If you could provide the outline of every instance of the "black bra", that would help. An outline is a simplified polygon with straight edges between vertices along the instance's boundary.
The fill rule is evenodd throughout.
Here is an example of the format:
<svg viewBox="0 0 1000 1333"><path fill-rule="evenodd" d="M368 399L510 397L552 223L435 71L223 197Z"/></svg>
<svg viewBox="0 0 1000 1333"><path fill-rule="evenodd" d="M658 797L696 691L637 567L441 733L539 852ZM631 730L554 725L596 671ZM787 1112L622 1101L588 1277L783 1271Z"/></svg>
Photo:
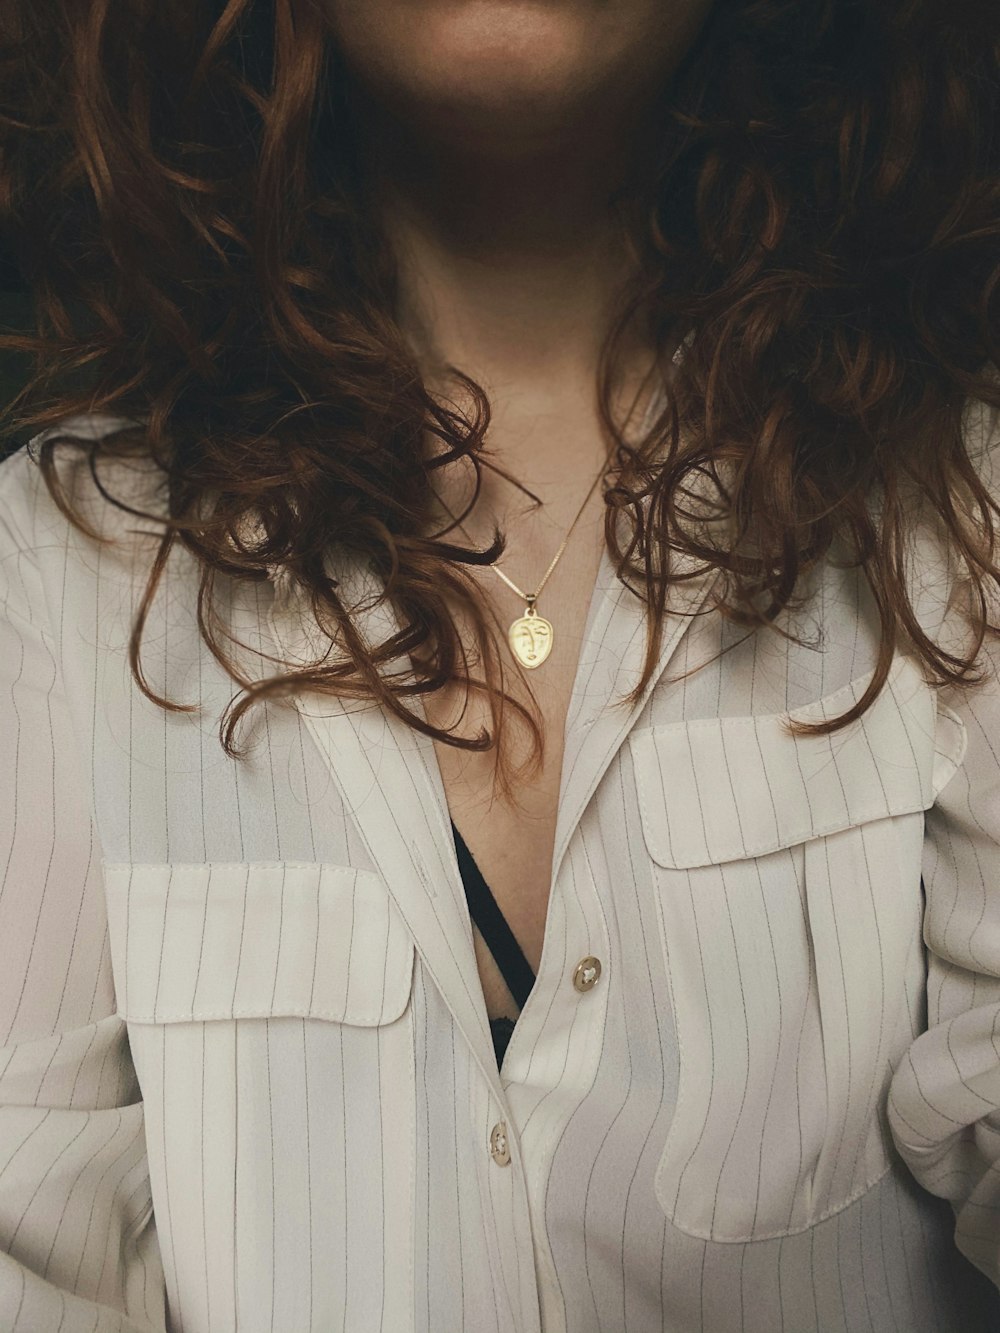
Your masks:
<svg viewBox="0 0 1000 1333"><path fill-rule="evenodd" d="M472 919L487 945L519 1009L523 1008L534 983L535 976L493 895L453 820L451 825L460 870ZM497 1062L500 1067L516 1022L507 1017L489 1020Z"/></svg>

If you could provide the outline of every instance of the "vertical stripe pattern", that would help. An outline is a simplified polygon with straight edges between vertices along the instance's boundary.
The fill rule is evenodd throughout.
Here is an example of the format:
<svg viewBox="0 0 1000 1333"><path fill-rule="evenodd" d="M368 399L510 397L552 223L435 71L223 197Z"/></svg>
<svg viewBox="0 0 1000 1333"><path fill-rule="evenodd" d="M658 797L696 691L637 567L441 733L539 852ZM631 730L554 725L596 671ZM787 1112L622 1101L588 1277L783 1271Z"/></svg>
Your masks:
<svg viewBox="0 0 1000 1333"><path fill-rule="evenodd" d="M0 1329L70 1333L307 1333L774 1333L986 1333L1000 1322L1000 650L987 639L988 680L979 690L930 690L911 656L897 652L888 684L862 720L832 737L791 737L782 722L840 713L863 690L875 663L879 619L859 572L830 561L810 573L812 597L784 622L803 642L745 634L712 613L674 621L661 672L632 716L613 721L611 696L629 683L641 649L642 607L601 563L571 704L553 883L539 973L497 1074L434 750L378 713L311 697L252 709L241 763L224 756L216 732L235 687L201 643L195 619L193 562L174 552L143 641L150 684L195 710L167 714L134 687L124 650L153 541L105 505L69 457L58 463L90 518L122 539L101 549L71 528L51 503L29 449L0 463L0 1075ZM277 654L309 639L282 581L250 587L218 583L247 671L267 672L254 648ZM917 608L928 633L959 635L954 572L915 524L913 570ZM110 488L130 502L150 503L147 472L119 467ZM601 959L600 982L581 993L571 978L586 955ZM970 412L970 440L994 446L994 419ZM106 418L81 418L78 431L106 429Z"/></svg>

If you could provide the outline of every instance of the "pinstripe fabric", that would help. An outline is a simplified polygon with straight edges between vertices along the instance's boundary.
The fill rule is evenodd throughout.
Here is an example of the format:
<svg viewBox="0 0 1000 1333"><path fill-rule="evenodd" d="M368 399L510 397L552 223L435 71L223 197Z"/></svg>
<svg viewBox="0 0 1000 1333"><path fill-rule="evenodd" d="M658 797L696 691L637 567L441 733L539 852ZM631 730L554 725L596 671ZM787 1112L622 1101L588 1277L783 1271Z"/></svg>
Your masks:
<svg viewBox="0 0 1000 1333"><path fill-rule="evenodd" d="M193 561L176 550L147 628L143 659L150 685L195 709L165 713L134 687L124 649L152 545L149 525L108 508L69 456L58 463L92 520L120 539L104 549L73 531L51 503L28 449L0 464L0 940L0 1329L89 1333L113 1330L572 1333L619 1331L970 1333L1000 1327L1000 694L995 673L980 690L931 692L909 654L898 652L887 687L860 721L832 738L790 738L780 720L838 713L863 689L874 663L878 619L864 583L832 558L814 572L804 608L784 620L803 642L742 634L713 613L672 617L654 680L631 713L615 705L637 679L643 647L643 607L601 563L569 715L549 909L539 975L497 1072L434 746L375 707L310 696L253 710L244 762L229 761L217 743L218 718L237 690L197 635ZM275 572L263 586L218 585L246 670L267 671L253 650L309 661L323 646L293 588ZM914 522L913 571L921 622L939 638L956 633L958 587L926 528ZM364 633L379 638L393 623L361 570L340 568ZM122 498L153 505L149 469L116 463L104 480ZM971 408L969 433L991 467L996 423ZM603 962L599 984L583 994L571 982L577 961L592 953ZM677 612L704 609L709 579L676 594ZM510 1163L493 1160L491 1128L506 1123Z"/></svg>

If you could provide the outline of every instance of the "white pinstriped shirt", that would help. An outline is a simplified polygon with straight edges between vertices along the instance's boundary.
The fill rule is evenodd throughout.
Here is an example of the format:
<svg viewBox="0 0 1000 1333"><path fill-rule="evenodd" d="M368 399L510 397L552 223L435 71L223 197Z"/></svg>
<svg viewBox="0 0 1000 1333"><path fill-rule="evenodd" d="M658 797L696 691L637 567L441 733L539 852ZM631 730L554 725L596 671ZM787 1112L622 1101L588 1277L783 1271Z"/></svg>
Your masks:
<svg viewBox="0 0 1000 1333"><path fill-rule="evenodd" d="M195 622L193 559L175 550L145 634L143 660L151 686L198 710L167 713L138 692L124 652L156 529L107 506L69 455L59 464L92 521L121 539L106 549L73 530L51 502L31 453L22 448L0 467L0 1329L22 1333L174 1330L178 1333L454 1333L775 1333L978 1333L1000 1324L1000 650L987 639L987 682L976 691L931 691L911 655L898 651L888 685L862 719L830 738L789 737L781 718L838 714L863 689L874 663L878 617L858 572L824 561L795 624L803 643L732 629L716 613L671 617L655 679L631 714L613 705L638 678L645 611L604 560L595 585L568 720L550 901L539 973L498 1073L433 744L376 708L311 696L252 709L249 757L232 762L218 745L218 717L240 689L205 649ZM292 587L277 576L255 587L220 579L219 594L251 674L269 673L254 648L306 662L324 647ZM913 571L921 623L944 636L955 581L926 530L914 523ZM150 505L149 470L116 464L103 476L118 496ZM975 405L967 425L988 469L996 423ZM577 962L592 954L603 966L591 990L573 986ZM705 605L705 578L671 603L678 612ZM392 626L386 610L358 612L373 638ZM367 590L360 570L343 570L346 592Z"/></svg>

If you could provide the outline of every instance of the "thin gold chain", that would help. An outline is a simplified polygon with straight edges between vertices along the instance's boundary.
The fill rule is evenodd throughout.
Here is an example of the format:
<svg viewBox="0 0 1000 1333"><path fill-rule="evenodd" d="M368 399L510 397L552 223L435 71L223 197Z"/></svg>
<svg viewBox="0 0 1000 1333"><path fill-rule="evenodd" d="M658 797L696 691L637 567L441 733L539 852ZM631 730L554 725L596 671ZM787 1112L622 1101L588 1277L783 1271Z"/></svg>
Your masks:
<svg viewBox="0 0 1000 1333"><path fill-rule="evenodd" d="M530 606L533 607L567 545L572 532L600 481L605 477L610 469L606 462L589 489L571 525L536 590L534 594L529 594L520 589L494 562L489 566L510 588ZM442 499L441 503L449 515L456 523L462 533L472 542L472 538Z"/></svg>
<svg viewBox="0 0 1000 1333"><path fill-rule="evenodd" d="M497 567L494 561L489 567L527 604L524 615L515 619L508 628L508 643L515 658L526 668L537 668L548 658L552 648L555 630L552 623L536 611L535 604L555 566L566 548L570 536L598 484L610 469L607 462L591 485L568 531L536 590L532 595L524 592ZM441 504L471 543L471 537L442 499Z"/></svg>

